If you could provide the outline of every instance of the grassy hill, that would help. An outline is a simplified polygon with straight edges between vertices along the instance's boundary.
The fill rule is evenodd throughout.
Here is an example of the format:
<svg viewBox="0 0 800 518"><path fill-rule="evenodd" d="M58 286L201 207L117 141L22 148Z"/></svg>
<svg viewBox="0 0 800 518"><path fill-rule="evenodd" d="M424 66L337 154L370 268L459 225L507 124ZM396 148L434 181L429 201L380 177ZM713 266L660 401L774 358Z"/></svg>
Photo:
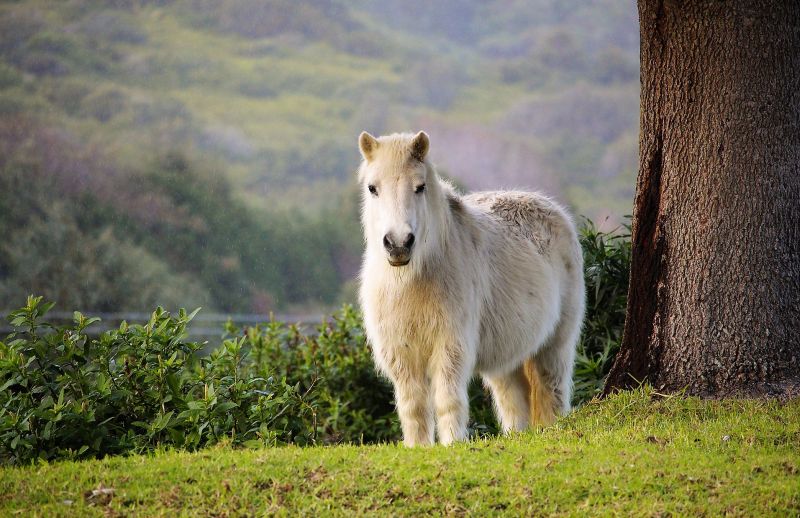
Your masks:
<svg viewBox="0 0 800 518"><path fill-rule="evenodd" d="M363 128L375 133L424 128L433 136L433 160L468 188L524 187L545 189L592 218L618 217L629 209L636 161L638 85L636 12L633 2L518 1L415 3L403 8L374 2L161 0L157 1L29 0L0 3L0 167L5 178L37 176L40 188L26 206L15 192L1 206L13 207L14 221L4 217L0 229L7 236L21 229L29 240L36 225L62 226L91 247L101 246L103 234L110 249L131 249L104 269L100 265L83 272L83 290L52 272L57 266L37 268L49 276L47 284L65 305L136 309L159 303L199 303L225 310L258 311L295 305L327 305L352 295L345 285L357 268L360 250L353 171L359 161L354 138ZM0 260L0 304L15 306L28 291L43 293L20 266L39 256L46 262L77 262L41 243L23 258ZM115 286L113 270L134 270L133 278L148 278L146 289L98 299L76 294ZM186 196L173 173L177 163L195 192ZM5 244L6 253L20 255L21 243Z"/></svg>
<svg viewBox="0 0 800 518"><path fill-rule="evenodd" d="M408 449L398 445L318 447L235 450L222 446L196 453L163 452L152 456L117 457L98 461L66 462L0 469L0 513L33 516L124 516L209 515L220 516L321 514L338 516L367 514L384 516L455 515L631 515L788 516L800 513L800 401L785 403L741 400L707 401L677 397L663 398L649 388L590 403L546 430L443 447Z"/></svg>

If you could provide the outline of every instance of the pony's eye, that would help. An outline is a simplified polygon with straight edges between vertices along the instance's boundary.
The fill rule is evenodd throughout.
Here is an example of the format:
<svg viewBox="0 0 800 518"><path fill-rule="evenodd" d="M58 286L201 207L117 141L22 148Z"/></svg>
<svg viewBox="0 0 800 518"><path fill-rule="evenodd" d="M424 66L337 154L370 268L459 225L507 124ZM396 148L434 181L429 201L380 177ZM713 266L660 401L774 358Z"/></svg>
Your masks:
<svg viewBox="0 0 800 518"><path fill-rule="evenodd" d="M422 185L417 186L414 191L415 193L419 194L425 191L425 184L420 184Z"/></svg>
<svg viewBox="0 0 800 518"><path fill-rule="evenodd" d="M377 188L373 185L368 185L368 190L372 195L377 196Z"/></svg>

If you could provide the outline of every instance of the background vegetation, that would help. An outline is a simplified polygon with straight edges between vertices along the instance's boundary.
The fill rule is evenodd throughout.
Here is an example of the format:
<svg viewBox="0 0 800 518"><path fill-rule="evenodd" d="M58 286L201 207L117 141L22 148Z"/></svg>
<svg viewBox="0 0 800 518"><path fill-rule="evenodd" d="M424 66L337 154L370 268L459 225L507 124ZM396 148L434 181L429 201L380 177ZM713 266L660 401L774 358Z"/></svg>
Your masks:
<svg viewBox="0 0 800 518"><path fill-rule="evenodd" d="M405 3L402 8L381 2L193 0L121 1L95 0L26 0L0 3L0 236L0 307L12 308L32 292L66 306L95 311L147 310L158 304L242 312L297 309L316 312L353 298L352 279L358 267L361 246L353 172L359 160L354 139L362 128L377 133L424 128L433 135L433 160L468 189L519 187L544 189L609 229L628 211L633 188L638 110L638 35L634 2L561 0Z"/></svg>

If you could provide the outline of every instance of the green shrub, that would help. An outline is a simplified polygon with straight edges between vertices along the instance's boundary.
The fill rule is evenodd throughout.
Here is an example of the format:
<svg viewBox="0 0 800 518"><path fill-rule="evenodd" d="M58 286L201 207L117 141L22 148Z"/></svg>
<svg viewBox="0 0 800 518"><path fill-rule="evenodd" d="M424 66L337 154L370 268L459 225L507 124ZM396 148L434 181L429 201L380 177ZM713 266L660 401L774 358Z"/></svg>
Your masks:
<svg viewBox="0 0 800 518"><path fill-rule="evenodd" d="M574 378L575 382L574 403L579 404L592 398L600 392L620 345L625 317L631 255L630 226L626 224L618 231L608 233L599 231L591 221L586 220L580 228L580 239L584 256L584 274L587 293L587 302L583 333L579 343Z"/></svg>
<svg viewBox="0 0 800 518"><path fill-rule="evenodd" d="M305 334L296 326L274 321L240 330L229 324L226 332L239 336L243 347L250 352L250 363L254 376L284 378L289 385L298 386L301 392L314 394L315 421L314 436L318 442L327 443L350 442L374 442L398 439L399 435L399 423L394 412L392 388L389 382L376 373L359 314L350 306L345 305L341 311L333 316L332 321L319 326L314 334Z"/></svg>
<svg viewBox="0 0 800 518"><path fill-rule="evenodd" d="M193 316L181 311L174 317L159 307L144 326L123 324L92 339L85 329L98 320L75 313L72 325L57 328L41 320L53 304L42 302L42 297L30 297L25 307L8 315L15 332L0 344L0 458L7 462L19 463L37 459L76 458L147 450L163 444L192 449L225 440L238 444L308 443L315 441L315 414L311 391L287 384L284 378L258 376L243 347L245 339L226 340L217 350L204 357L195 357L201 344L185 341L186 326Z"/></svg>

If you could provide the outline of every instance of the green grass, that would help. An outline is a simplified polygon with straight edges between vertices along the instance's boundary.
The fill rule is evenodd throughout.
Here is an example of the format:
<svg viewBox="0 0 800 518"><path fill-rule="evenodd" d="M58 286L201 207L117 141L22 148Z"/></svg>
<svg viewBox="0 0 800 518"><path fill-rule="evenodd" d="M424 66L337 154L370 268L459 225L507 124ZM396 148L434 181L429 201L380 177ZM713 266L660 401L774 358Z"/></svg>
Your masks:
<svg viewBox="0 0 800 518"><path fill-rule="evenodd" d="M98 461L66 462L0 470L0 515L45 516L74 515L181 516L298 515L410 515L630 515L653 516L680 515L790 516L800 513L800 399L788 402L735 400L715 401L661 397L648 388L586 405L545 431L475 441L450 447L409 449L396 445L233 450L225 446L193 453L163 452L150 456L117 457Z"/></svg>

